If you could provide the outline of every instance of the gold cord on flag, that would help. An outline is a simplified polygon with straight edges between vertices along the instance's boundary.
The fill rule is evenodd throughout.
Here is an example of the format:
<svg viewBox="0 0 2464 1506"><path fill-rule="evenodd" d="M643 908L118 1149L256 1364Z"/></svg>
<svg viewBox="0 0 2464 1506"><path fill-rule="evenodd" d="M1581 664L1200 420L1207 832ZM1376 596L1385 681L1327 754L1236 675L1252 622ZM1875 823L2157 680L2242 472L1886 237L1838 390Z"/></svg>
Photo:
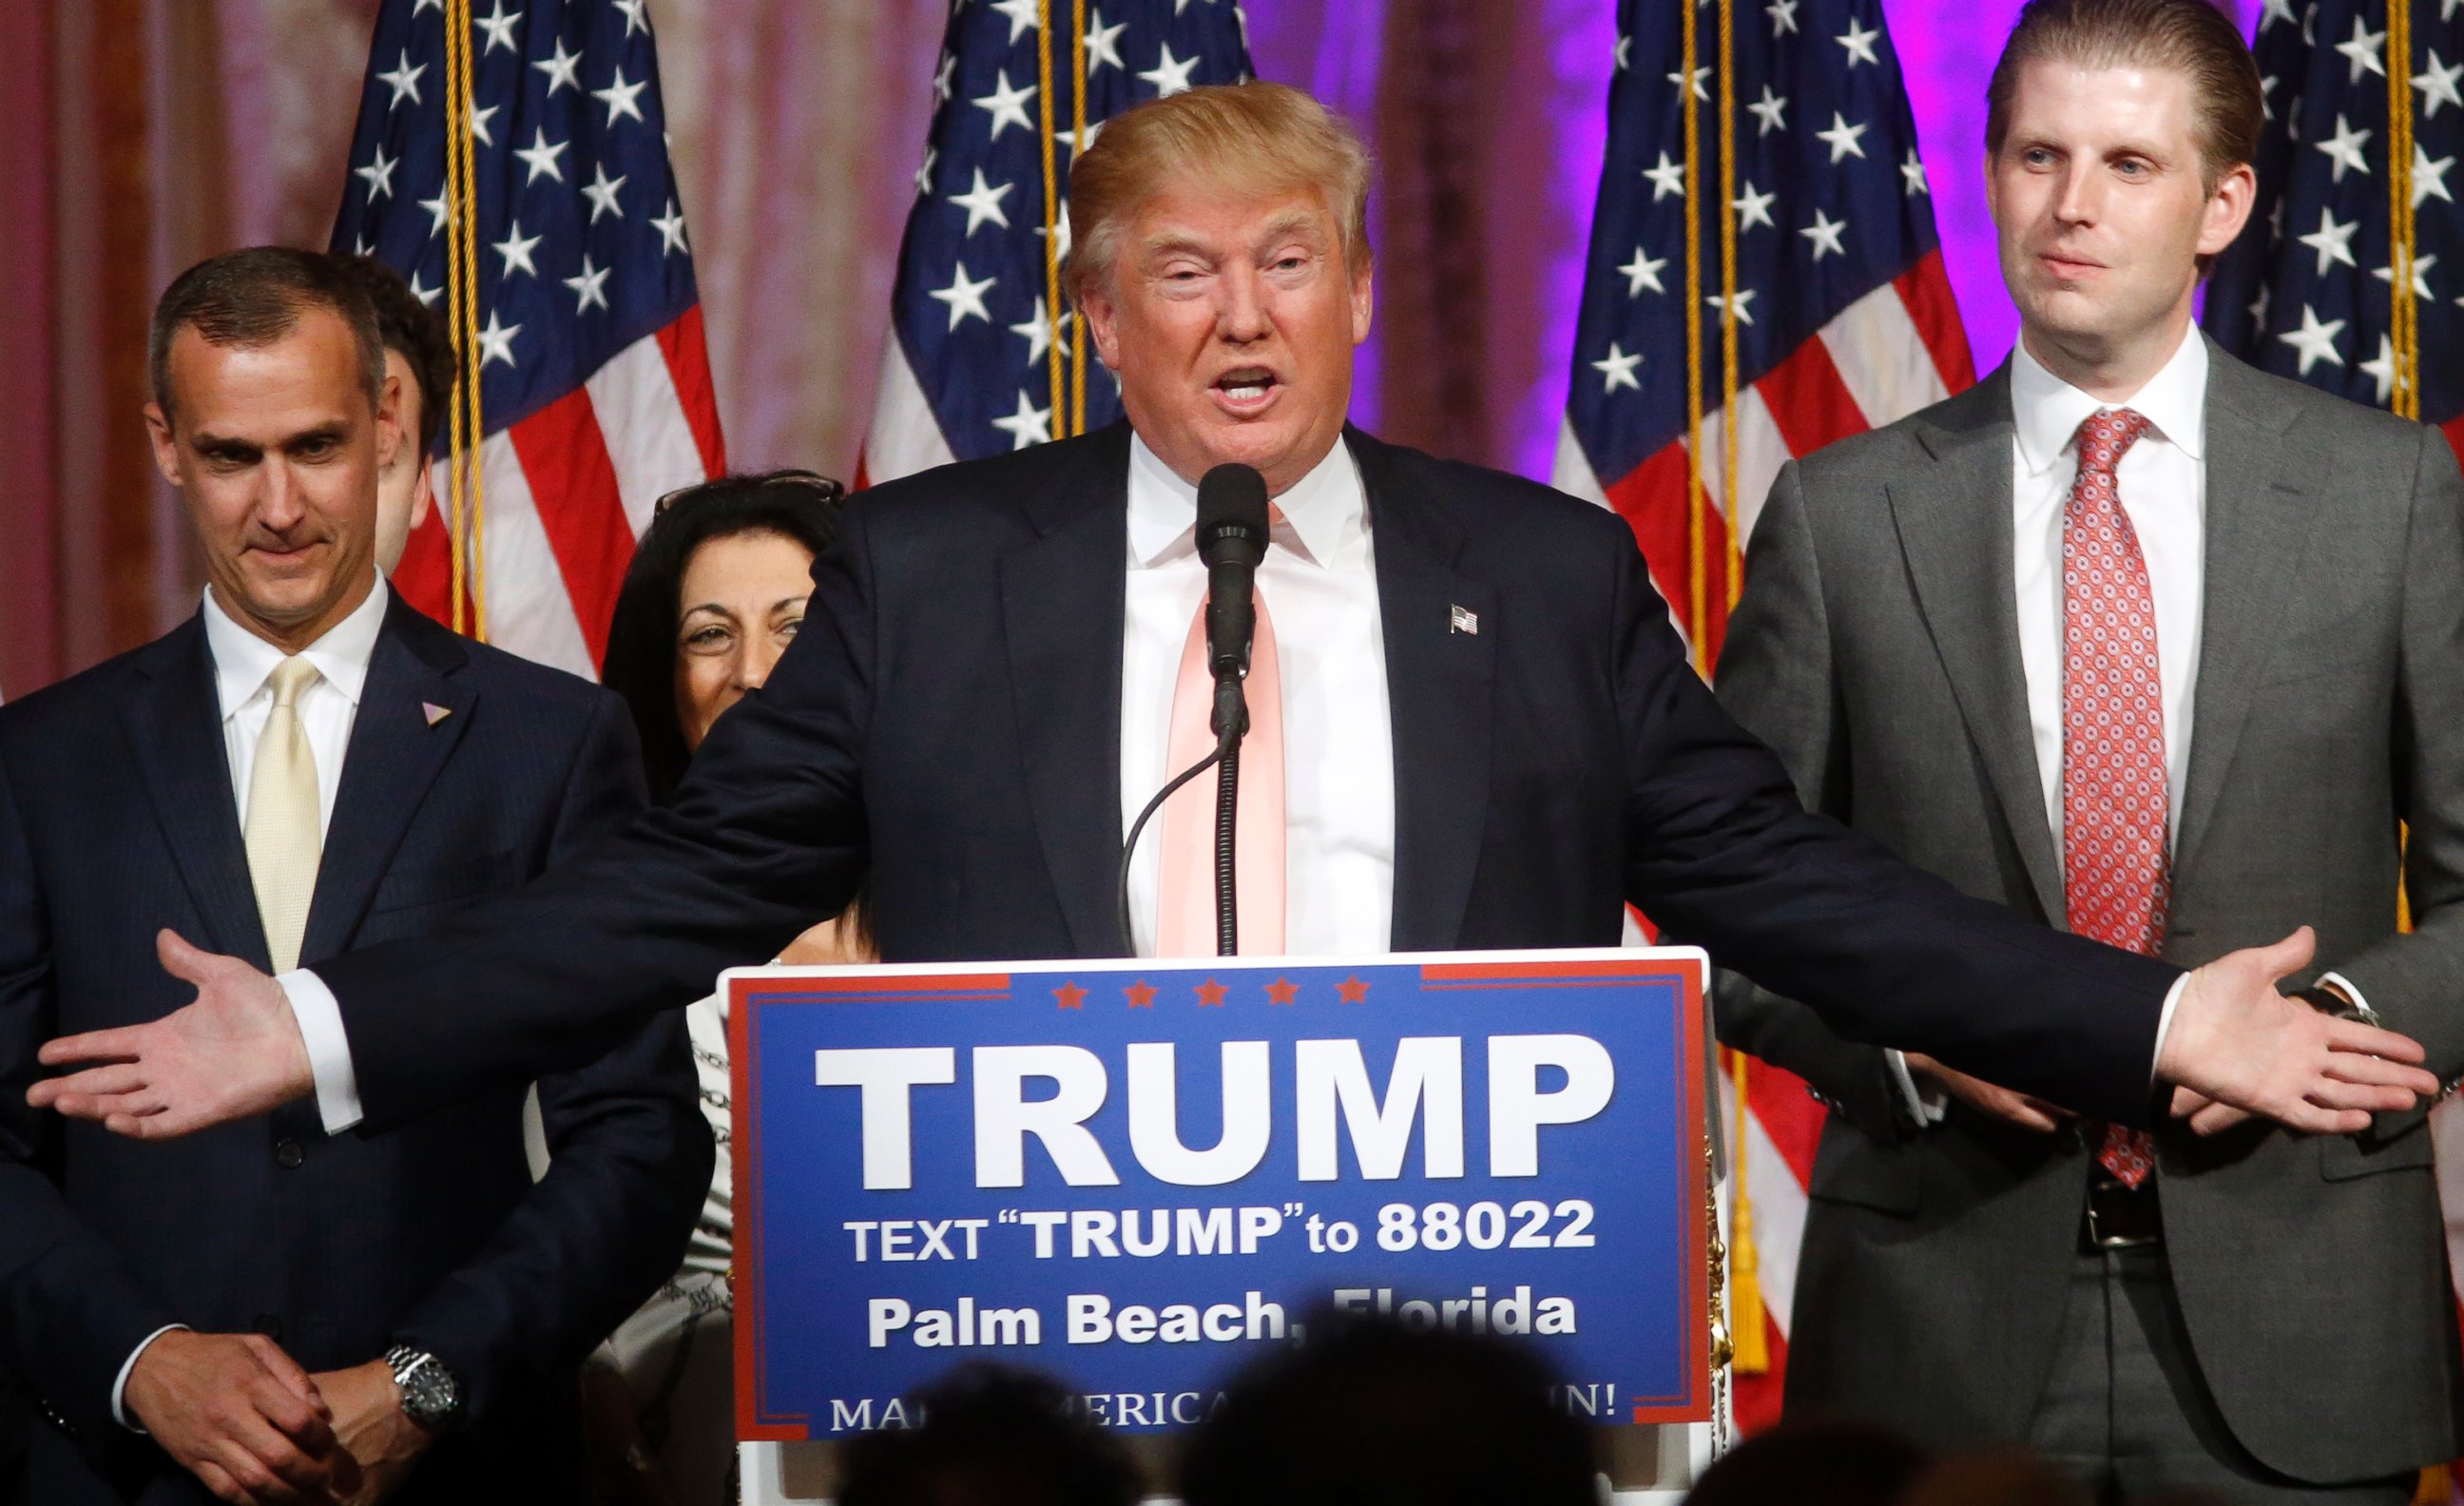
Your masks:
<svg viewBox="0 0 2464 1506"><path fill-rule="evenodd" d="M1042 157L1044 240L1047 319L1052 322L1046 350L1051 403L1049 431L1052 438L1066 437L1068 431L1064 369L1066 353L1058 335L1061 306L1057 229L1058 189L1055 162L1051 0L1038 0L1038 32L1039 108L1042 135Z"/></svg>
<svg viewBox="0 0 2464 1506"><path fill-rule="evenodd" d="M447 97L445 103L447 194L449 203L448 269L449 325L453 329L461 371L450 403L451 459L449 469L451 617L454 630L486 641L484 523L484 492L480 453L485 432L480 388L484 358L478 342L478 222L472 104L473 85L470 0L446 0Z"/></svg>
<svg viewBox="0 0 2464 1506"><path fill-rule="evenodd" d="M471 280L461 230L468 194L459 153L450 145L463 120L471 87L467 0L450 0L446 25L446 94L444 115L448 147L443 151L449 216L447 296L447 322L459 355L470 347L462 333L462 298ZM465 541L469 522L466 467L473 447L466 432L461 386L460 378L448 403L450 439L446 520L450 560L450 624L456 633L466 631Z"/></svg>
<svg viewBox="0 0 2464 1506"><path fill-rule="evenodd" d="M1088 147L1087 87L1089 76L1086 60L1086 0L1073 0L1072 74L1072 164ZM1059 303L1053 305L1055 343L1059 343L1059 324L1066 320L1070 325L1068 361L1071 384L1071 410L1067 432L1077 434L1086 431L1086 356L1083 319L1067 318Z"/></svg>
<svg viewBox="0 0 2464 1506"><path fill-rule="evenodd" d="M1732 610L1741 594L1743 582L1737 493L1740 450L1738 413L1740 359L1734 156L1735 130L1734 120L1733 0L1718 0L1718 25L1721 192L1720 209L1722 270L1723 421L1724 465L1721 492L1726 535L1724 564L1727 586L1725 606Z"/></svg>
<svg viewBox="0 0 2464 1506"><path fill-rule="evenodd" d="M1744 1052L1728 1052L1737 1110L1730 1163L1731 1220L1729 1237L1731 1331L1734 1371L1744 1375L1762 1375L1771 1369L1764 1298L1759 1286L1758 1255L1754 1240L1752 1208L1748 1193L1747 1130L1750 1058Z"/></svg>
<svg viewBox="0 0 2464 1506"><path fill-rule="evenodd" d="M1683 210L1685 243L1684 275L1684 329L1686 363L1686 485L1685 509L1688 553L1688 630L1693 665L1700 674L1708 670L1705 543L1702 512L1704 468L1701 455L1704 378L1701 346L1701 270L1699 190L1702 176L1700 128L1693 89L1699 53L1695 5L1681 0L1681 80L1677 94L1682 113L1684 176Z"/></svg>
<svg viewBox="0 0 2464 1506"><path fill-rule="evenodd" d="M2386 42L2387 58L2389 232L2391 410L2398 416L2418 420L2420 412L2417 374L2419 356L2418 306L2414 287L2417 244L2413 187L2414 138L2410 78L2410 0L2388 0Z"/></svg>

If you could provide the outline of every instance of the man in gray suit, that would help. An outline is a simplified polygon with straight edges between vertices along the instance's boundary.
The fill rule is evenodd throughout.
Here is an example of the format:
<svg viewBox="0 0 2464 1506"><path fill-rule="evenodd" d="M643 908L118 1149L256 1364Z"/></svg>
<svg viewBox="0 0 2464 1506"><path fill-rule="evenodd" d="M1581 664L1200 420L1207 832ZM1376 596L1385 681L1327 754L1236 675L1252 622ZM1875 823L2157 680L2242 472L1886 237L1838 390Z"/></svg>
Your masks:
<svg viewBox="0 0 2464 1506"><path fill-rule="evenodd" d="M2318 923L2316 962L2297 935L2283 959L2319 1008L2372 1016L2422 1042L2442 1083L2464 1074L2464 483L2440 434L2252 370L2201 338L2190 321L2197 278L2248 218L2262 102L2255 69L2232 23L2199 0L2032 0L1989 91L1989 197L2023 336L2009 364L1970 390L1886 429L1837 444L1782 471L1754 531L1748 586L1718 669L1722 701L1785 758L1806 799L1978 897L2187 965ZM2355 1137L2302 1138L2212 1105L2145 1140L1925 1061L1839 1040L1802 1007L1723 978L1722 1038L1803 1075L1834 1108L1815 1164L1791 1337L1788 1407L1864 1412L1944 1448L2023 1441L2073 1467L2104 1500L2189 1486L2242 1501L2407 1501L2417 1468L2456 1456L2459 1362L2423 1110L2388 1116ZM2400 871L2417 928L2397 934Z"/></svg>

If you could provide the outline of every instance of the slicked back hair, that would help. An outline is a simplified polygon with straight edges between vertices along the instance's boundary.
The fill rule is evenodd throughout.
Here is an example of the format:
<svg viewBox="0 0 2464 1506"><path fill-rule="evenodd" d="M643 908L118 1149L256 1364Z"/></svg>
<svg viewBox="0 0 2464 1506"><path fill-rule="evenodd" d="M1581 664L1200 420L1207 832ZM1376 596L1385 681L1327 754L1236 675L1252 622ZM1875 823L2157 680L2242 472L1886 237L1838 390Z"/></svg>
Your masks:
<svg viewBox="0 0 2464 1506"><path fill-rule="evenodd" d="M229 252L194 265L175 278L156 304L149 338L149 371L154 397L167 420L174 412L168 367L170 347L180 328L192 328L214 347L256 348L273 343L287 336L306 310L322 307L339 315L351 329L357 348L362 385L372 413L380 404L385 371L383 345L373 307L359 284L328 255L287 247L262 246Z"/></svg>
<svg viewBox="0 0 2464 1506"><path fill-rule="evenodd" d="M2211 195L2224 174L2254 160L2266 115L2258 68L2235 23L2209 0L2030 0L2021 11L1989 84L1986 144L1991 157L1998 157L2007 137L2013 100L2023 67L2036 60L2057 60L2091 69L2135 66L2174 70L2189 78L2203 188Z"/></svg>

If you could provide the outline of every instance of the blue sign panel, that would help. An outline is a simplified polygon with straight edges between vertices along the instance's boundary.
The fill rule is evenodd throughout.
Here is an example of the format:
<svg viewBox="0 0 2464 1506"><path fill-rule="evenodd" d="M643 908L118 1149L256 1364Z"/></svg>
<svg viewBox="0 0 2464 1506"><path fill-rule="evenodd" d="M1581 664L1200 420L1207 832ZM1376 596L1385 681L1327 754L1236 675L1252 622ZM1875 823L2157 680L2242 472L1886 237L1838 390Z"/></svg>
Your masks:
<svg viewBox="0 0 2464 1506"><path fill-rule="evenodd" d="M965 1359L991 1359L1060 1375L1099 1421L1133 1430L1174 1430L1200 1420L1228 1374L1331 1309L1386 1312L1408 1323L1525 1338L1567 1383L1567 1405L1603 1422L1691 1422L1707 1416L1702 954L1687 950L1609 950L1193 965L1177 960L1016 968L748 970L729 974L735 1076L738 1436L749 1440L826 1437L910 1420L899 1398Z"/></svg>

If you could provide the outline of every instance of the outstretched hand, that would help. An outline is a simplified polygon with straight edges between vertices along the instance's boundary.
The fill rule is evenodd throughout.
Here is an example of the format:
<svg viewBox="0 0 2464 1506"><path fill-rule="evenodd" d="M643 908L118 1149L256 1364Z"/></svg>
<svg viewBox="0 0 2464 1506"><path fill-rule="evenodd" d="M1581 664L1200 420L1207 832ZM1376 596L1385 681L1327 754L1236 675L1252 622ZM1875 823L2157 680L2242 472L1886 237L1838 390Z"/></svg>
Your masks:
<svg viewBox="0 0 2464 1506"><path fill-rule="evenodd" d="M275 980L240 959L203 952L166 928L157 934L158 956L165 971L198 988L197 1000L156 1021L55 1039L42 1046L38 1058L46 1066L82 1069L31 1085L27 1101L73 1118L100 1121L113 1133L143 1140L169 1139L269 1111L314 1092L308 1054L292 1009Z"/></svg>
<svg viewBox="0 0 2464 1506"><path fill-rule="evenodd" d="M2347 1134L2368 1128L2373 1113L2400 1112L2440 1090L2436 1077L2419 1066L2425 1050L2407 1036L2359 1022L2335 1018L2277 991L2277 982L2308 965L2314 953L2314 935L2306 925L2274 945L2234 951L2193 971L2185 986L2159 1055L2156 1075L2175 1086L2174 1112L2189 1118L2193 1131L2211 1135L2241 1119L2243 1111L2310 1133Z"/></svg>

